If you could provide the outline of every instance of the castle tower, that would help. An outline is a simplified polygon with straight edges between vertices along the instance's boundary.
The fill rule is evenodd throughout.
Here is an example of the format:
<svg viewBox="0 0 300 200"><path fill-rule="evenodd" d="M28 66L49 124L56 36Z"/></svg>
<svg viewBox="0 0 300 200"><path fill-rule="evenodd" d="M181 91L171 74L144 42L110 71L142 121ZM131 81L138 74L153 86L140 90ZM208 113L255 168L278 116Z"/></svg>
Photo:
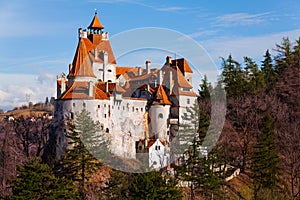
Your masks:
<svg viewBox="0 0 300 200"><path fill-rule="evenodd" d="M167 130L168 132L168 121L171 103L168 98L164 89L162 85L159 85L155 90L153 94L153 101L150 107L149 113L150 119L150 131L149 131L151 140L152 139L156 139L158 138L164 141L168 141Z"/></svg>
<svg viewBox="0 0 300 200"><path fill-rule="evenodd" d="M93 62L93 66L92 66L94 74L96 75L98 83L99 82L112 82L112 83L116 82L116 61L110 44L109 37L109 33L107 32L103 32L104 27L101 23L97 15L97 10L93 19L88 27L88 29L87 38L91 41L94 46L94 48L92 52L91 53L91 58Z"/></svg>

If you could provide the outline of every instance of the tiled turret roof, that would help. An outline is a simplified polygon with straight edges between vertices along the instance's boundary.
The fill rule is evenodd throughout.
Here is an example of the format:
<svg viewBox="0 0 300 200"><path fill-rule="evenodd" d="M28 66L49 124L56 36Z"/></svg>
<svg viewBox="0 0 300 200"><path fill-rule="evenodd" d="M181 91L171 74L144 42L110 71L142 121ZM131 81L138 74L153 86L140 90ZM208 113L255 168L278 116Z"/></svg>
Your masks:
<svg viewBox="0 0 300 200"><path fill-rule="evenodd" d="M92 65L89 57L89 53L94 47L94 46L90 41L89 39L85 38L80 38L71 68L68 76L71 77L79 76L96 77L93 72L92 67Z"/></svg>

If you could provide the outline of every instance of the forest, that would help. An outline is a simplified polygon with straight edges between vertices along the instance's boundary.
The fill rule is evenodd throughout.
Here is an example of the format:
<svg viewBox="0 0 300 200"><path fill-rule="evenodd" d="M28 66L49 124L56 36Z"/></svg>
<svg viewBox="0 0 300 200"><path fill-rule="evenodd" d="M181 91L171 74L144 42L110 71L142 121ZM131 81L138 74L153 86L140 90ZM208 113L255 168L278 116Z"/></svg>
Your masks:
<svg viewBox="0 0 300 200"><path fill-rule="evenodd" d="M37 117L33 120L22 117L0 122L0 199L144 199L264 199L289 199L293 200L300 199L300 48L300 38L294 41L284 37L280 44L276 44L274 48L275 55L271 55L270 51L266 50L262 61L258 62L249 57L245 56L242 61L236 61L233 54L221 59L222 72L217 83L210 83L205 75L199 87L197 104L189 109L189 116L195 126L183 126L181 131L191 133L192 140L185 149L180 163L172 165L173 172L163 169L146 173L127 173L110 168L94 156L104 158L110 155L106 139L98 141L101 151L90 153L91 147L87 147L82 139L83 135L85 140L93 141L95 133L99 130L99 123L94 122L85 110L77 114L76 119L68 124L67 136L73 148L69 149L60 160L54 159L55 141L53 119L45 117ZM224 108L216 106L212 109L212 105L224 100L222 94L224 88L226 95L226 117L222 131L215 145L204 156L198 151L203 147L206 137L215 134L210 129L211 113L223 112ZM227 166L240 170L237 175L228 181L227 177L230 172Z"/></svg>

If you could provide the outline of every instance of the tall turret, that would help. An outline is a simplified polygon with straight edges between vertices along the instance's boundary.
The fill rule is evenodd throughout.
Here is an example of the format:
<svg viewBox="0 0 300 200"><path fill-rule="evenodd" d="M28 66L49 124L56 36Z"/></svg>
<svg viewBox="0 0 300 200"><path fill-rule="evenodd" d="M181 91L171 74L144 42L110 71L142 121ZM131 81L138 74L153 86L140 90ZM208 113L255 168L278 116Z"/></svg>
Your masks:
<svg viewBox="0 0 300 200"><path fill-rule="evenodd" d="M167 131L168 129L168 121L171 103L168 98L164 89L162 85L159 85L159 86L155 88L155 90L153 94L153 101L150 107L149 114L151 123L150 126L150 138L155 139L159 138L160 139L164 141L168 141Z"/></svg>

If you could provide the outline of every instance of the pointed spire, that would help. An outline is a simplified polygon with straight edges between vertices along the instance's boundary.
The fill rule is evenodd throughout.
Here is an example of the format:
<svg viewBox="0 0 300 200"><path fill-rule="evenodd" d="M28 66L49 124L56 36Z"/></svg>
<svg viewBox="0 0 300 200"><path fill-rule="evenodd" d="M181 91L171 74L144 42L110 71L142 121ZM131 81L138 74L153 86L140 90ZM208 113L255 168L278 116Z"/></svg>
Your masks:
<svg viewBox="0 0 300 200"><path fill-rule="evenodd" d="M97 9L95 9L95 15L90 25L89 25L88 29L96 31L94 30L100 30L104 28L104 27L101 23L97 15Z"/></svg>
<svg viewBox="0 0 300 200"><path fill-rule="evenodd" d="M92 43L86 38L80 38L78 45L73 62L68 76L71 77L81 76L92 77L96 77L93 72L92 65L89 57L89 53L94 47Z"/></svg>
<svg viewBox="0 0 300 200"><path fill-rule="evenodd" d="M168 96L167 96L165 91L162 85L160 85L155 89L154 96L153 94L154 99L153 104L164 105L171 105L171 103L168 98Z"/></svg>

